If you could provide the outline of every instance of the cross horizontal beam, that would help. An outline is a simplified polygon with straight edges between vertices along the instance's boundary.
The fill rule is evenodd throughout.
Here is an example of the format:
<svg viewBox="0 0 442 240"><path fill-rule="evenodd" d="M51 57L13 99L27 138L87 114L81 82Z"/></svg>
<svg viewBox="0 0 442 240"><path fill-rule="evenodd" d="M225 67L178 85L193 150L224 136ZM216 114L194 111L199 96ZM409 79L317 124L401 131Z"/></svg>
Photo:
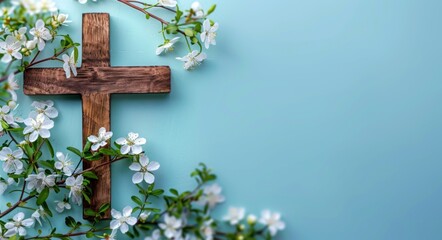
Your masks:
<svg viewBox="0 0 442 240"><path fill-rule="evenodd" d="M169 93L171 89L170 82L170 68L167 66L154 66L150 67L83 67L78 70L78 74L75 78L66 79L64 69L52 68L28 69L24 74L24 93L28 95L81 94L98 93L105 94L128 93Z"/></svg>

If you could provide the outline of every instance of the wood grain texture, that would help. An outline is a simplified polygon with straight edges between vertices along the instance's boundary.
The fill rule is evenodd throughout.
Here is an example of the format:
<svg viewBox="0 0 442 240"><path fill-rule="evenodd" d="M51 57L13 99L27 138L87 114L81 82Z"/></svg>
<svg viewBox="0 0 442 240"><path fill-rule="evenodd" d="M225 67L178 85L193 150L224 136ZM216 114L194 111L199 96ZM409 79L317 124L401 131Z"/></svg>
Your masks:
<svg viewBox="0 0 442 240"><path fill-rule="evenodd" d="M87 136L93 135L97 135L100 127L105 127L108 131L110 128L110 94L94 93L87 95L82 95L83 125L83 144L87 143ZM96 210L104 203L111 203L111 169L110 165L104 165L95 171L100 180L91 182L92 189L93 193L91 197L91 203L90 205L84 200L84 207ZM88 161L83 161L83 169L94 167L110 160L108 156L107 156L102 159L103 160L90 162ZM111 218L109 212L107 212L104 218Z"/></svg>
<svg viewBox="0 0 442 240"><path fill-rule="evenodd" d="M87 137L91 135L97 135L100 126L110 130L110 94L126 93L169 93L171 89L171 72L169 67L165 66L135 67L110 67L110 31L109 14L94 13L83 15L83 31L82 66L78 70L78 75L67 80L64 70L60 68L27 69L24 73L24 93L28 95L53 95L76 94L82 96L83 121L83 144L87 142ZM84 207L96 210L102 205L111 201L111 182L110 165L99 168L95 171L100 180L92 182L93 194L90 205L85 202ZM109 161L107 157L99 161L89 162L83 161L83 170ZM110 210L105 215L105 219L110 219Z"/></svg>

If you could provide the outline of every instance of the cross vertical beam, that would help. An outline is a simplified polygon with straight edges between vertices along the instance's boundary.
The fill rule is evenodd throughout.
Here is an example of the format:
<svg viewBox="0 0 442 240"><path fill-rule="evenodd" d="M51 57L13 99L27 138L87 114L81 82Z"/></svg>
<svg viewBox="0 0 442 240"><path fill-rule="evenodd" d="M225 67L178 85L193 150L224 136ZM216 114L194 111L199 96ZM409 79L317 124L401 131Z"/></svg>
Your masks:
<svg viewBox="0 0 442 240"><path fill-rule="evenodd" d="M125 93L171 93L171 79L170 68L166 66L128 67L110 67L110 30L109 15L101 13L83 14L83 34L82 65L78 70L78 76L66 80L64 70L59 68L51 68L29 69L24 72L24 93L28 95L53 95L72 94L81 95L82 99L83 123L83 144L85 144L88 136L97 134L100 127L105 127L108 131L110 127L110 99L112 94ZM91 208L96 211L103 204L111 202L111 179L110 164L95 169L98 180L91 183L93 192L90 205L84 202L84 208ZM110 160L107 156L99 161L83 161L83 169L91 168ZM110 219L110 211L106 211L104 218Z"/></svg>

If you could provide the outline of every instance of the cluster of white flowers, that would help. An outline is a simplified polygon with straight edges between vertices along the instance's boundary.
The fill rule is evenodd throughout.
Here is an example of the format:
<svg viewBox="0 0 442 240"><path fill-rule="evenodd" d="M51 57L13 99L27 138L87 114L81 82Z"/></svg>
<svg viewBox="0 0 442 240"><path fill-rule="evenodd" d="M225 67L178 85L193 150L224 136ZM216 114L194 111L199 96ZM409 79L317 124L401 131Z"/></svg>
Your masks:
<svg viewBox="0 0 442 240"><path fill-rule="evenodd" d="M275 236L278 231L285 229L285 222L281 221L281 217L280 213L273 213L269 210L263 210L259 222L267 227L271 235ZM240 221L244 219L245 215L245 208L238 208L230 207L227 216L223 219L227 221L232 225L236 225L240 223ZM247 222L252 225L257 222L257 217L252 214L247 217Z"/></svg>
<svg viewBox="0 0 442 240"><path fill-rule="evenodd" d="M51 119L55 118L59 115L57 109L52 106L54 105L53 101L46 101L42 102L34 101L32 105L35 108L30 113L28 118L24 120L25 127L23 133L27 138L30 143L34 142L40 137L47 140L51 135L49 130L54 127L54 123Z"/></svg>
<svg viewBox="0 0 442 240"><path fill-rule="evenodd" d="M56 6L55 2L51 0L12 0L11 2L13 6L19 6L19 5L23 6L26 10L28 14L32 15L49 12L55 12L59 10Z"/></svg>

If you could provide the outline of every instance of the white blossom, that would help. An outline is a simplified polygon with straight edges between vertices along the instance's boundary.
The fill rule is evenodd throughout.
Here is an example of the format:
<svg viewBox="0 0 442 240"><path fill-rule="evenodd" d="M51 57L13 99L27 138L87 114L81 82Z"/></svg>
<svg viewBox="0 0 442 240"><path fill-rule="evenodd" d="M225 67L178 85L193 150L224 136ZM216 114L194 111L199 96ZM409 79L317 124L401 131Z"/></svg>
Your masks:
<svg viewBox="0 0 442 240"><path fill-rule="evenodd" d="M7 63L11 62L14 58L18 59L22 59L22 55L20 52L21 47L21 43L17 41L16 42L16 38L11 35L7 36L5 41L0 42L0 54L4 54L1 60L2 62Z"/></svg>
<svg viewBox="0 0 442 240"><path fill-rule="evenodd" d="M25 45L28 50L32 50L36 48L38 41L38 39L32 39L34 40L27 41Z"/></svg>
<svg viewBox="0 0 442 240"><path fill-rule="evenodd" d="M76 178L72 176L67 178L66 181L66 186L70 189L69 198L71 198L73 202L78 204L80 206L82 203L82 192L84 187L83 184L84 177L81 175L77 176Z"/></svg>
<svg viewBox="0 0 442 240"><path fill-rule="evenodd" d="M160 45L156 50L156 55L159 55L164 52L173 51L173 45L178 41L180 37L176 37L170 40L167 39L164 44Z"/></svg>
<svg viewBox="0 0 442 240"><path fill-rule="evenodd" d="M0 159L3 163L3 170L7 173L12 173L19 174L23 172L23 164L21 160L23 156L23 150L19 148L18 150L13 151L8 147L4 147L0 152Z"/></svg>
<svg viewBox="0 0 442 240"><path fill-rule="evenodd" d="M114 209L111 210L111 214L114 219L110 223L110 228L114 230L116 229L120 229L120 230L123 234L127 232L129 229L129 225L134 226L137 222L137 218L131 216L132 212L132 207L128 206L127 206L123 209L122 213Z"/></svg>
<svg viewBox="0 0 442 240"><path fill-rule="evenodd" d="M41 9L38 3L34 0L13 0L12 3L14 5L19 5L23 6L26 10L26 13L30 15L34 15L37 14L41 12Z"/></svg>
<svg viewBox="0 0 442 240"><path fill-rule="evenodd" d="M140 214L139 219L141 222L145 222L149 216L150 216L151 212L146 212L144 211Z"/></svg>
<svg viewBox="0 0 442 240"><path fill-rule="evenodd" d="M66 78L70 78L71 76L71 70L74 76L77 76L77 73L76 64L74 51L73 51L70 56L66 54L63 54L62 58L64 62L63 67L64 70L66 75Z"/></svg>
<svg viewBox="0 0 442 240"><path fill-rule="evenodd" d="M58 160L58 161L55 162L55 168L59 170L62 170L65 175L67 176L71 176L73 172L73 164L71 160L69 159L68 155L64 155L63 153L57 151L56 156Z"/></svg>
<svg viewBox="0 0 442 240"><path fill-rule="evenodd" d="M27 187L28 190L32 190L36 189L36 190L39 194L43 189L47 187L51 187L55 186L55 178L59 175L49 174L51 175L46 175L45 170L41 168L37 170L40 172L37 174L30 174L25 180L28 182Z"/></svg>
<svg viewBox="0 0 442 240"><path fill-rule="evenodd" d="M44 218L44 217L48 216L48 213L44 210L42 206L39 206L35 212L31 215L32 218L37 221L40 225L41 227L42 225L40 218Z"/></svg>
<svg viewBox="0 0 442 240"><path fill-rule="evenodd" d="M97 151L100 147L103 147L107 145L107 140L109 140L113 135L113 133L109 131L108 133L104 127L102 127L99 129L98 136L92 135L88 137L88 141L94 144L91 146L91 150L93 151Z"/></svg>
<svg viewBox="0 0 442 240"><path fill-rule="evenodd" d="M8 184L2 180L0 178L0 196L4 194L3 193L7 190L8 186ZM1 230L0 233L1 235ZM0 239L1 240L1 237Z"/></svg>
<svg viewBox="0 0 442 240"><path fill-rule="evenodd" d="M35 119L31 118L25 119L24 123L26 126L23 132L23 134L30 134L29 137L29 141L31 142L35 142L38 138L39 136L43 138L49 138L50 136L50 131L48 131L54 127L54 122L48 118L46 118L44 114L38 114Z"/></svg>
<svg viewBox="0 0 442 240"><path fill-rule="evenodd" d="M274 212L276 213L272 213L272 212L268 210L264 210L261 215L260 222L262 224L267 226L269 231L272 236L275 236L278 230L284 230L285 228L285 224L284 222L280 220L281 216L280 213Z"/></svg>
<svg viewBox="0 0 442 240"><path fill-rule="evenodd" d="M39 0L38 3L38 7L41 12L54 12L58 11L57 7L55 2L51 0Z"/></svg>
<svg viewBox="0 0 442 240"><path fill-rule="evenodd" d="M164 230L164 235L169 239L171 239L175 237L181 233L181 229L183 226L182 220L177 218L173 216L169 216L167 213L164 218L164 223L159 223L159 227Z"/></svg>
<svg viewBox="0 0 442 240"><path fill-rule="evenodd" d="M65 209L69 210L71 209L71 205L67 202L63 201L57 201L56 199L55 204L56 202L56 206L55 208L58 213L62 213Z"/></svg>
<svg viewBox="0 0 442 240"><path fill-rule="evenodd" d="M204 53L203 52L199 53L198 51L194 50L192 52L181 58L181 57L176 58L176 59L184 62L184 69L189 70L190 70L201 64L207 57L208 56Z"/></svg>
<svg viewBox="0 0 442 240"><path fill-rule="evenodd" d="M155 171L159 169L160 165L158 162L153 161L149 161L148 157L144 155L140 157L139 162L133 162L129 167L130 170L138 172L133 175L132 180L133 183L136 184L140 183L144 180L146 183L151 184L155 181L155 177L154 176L151 172Z"/></svg>
<svg viewBox="0 0 442 240"><path fill-rule="evenodd" d="M19 89L19 86L16 81L14 73L11 73L8 77L8 78L7 82L5 86L5 90L7 90L11 95L13 101L17 101L17 95L15 91Z"/></svg>
<svg viewBox="0 0 442 240"><path fill-rule="evenodd" d="M5 228L8 229L4 235L6 237L10 237L15 236L18 232L19 236L26 236L27 232L28 231L24 228L28 228L30 227L34 224L34 220L31 218L25 219L25 216L23 212L19 212L13 217L13 221L5 223Z"/></svg>
<svg viewBox="0 0 442 240"><path fill-rule="evenodd" d="M204 42L206 50L207 49L211 46L209 45L216 45L216 31L218 30L219 26L219 24L218 23L214 23L214 24L212 27L209 19L206 19L203 23L203 31L200 36L201 37L201 41Z"/></svg>
<svg viewBox="0 0 442 240"><path fill-rule="evenodd" d="M173 0L158 0L158 4L161 6L170 7L176 7L177 3L177 1Z"/></svg>
<svg viewBox="0 0 442 240"><path fill-rule="evenodd" d="M107 240L116 240L117 238L116 239L117 230L115 229L114 231L113 229L110 235L106 235L105 233L104 239Z"/></svg>
<svg viewBox="0 0 442 240"><path fill-rule="evenodd" d="M152 233L152 235L148 237L145 237L144 240L160 240L161 238L161 233L159 229L155 229Z"/></svg>
<svg viewBox="0 0 442 240"><path fill-rule="evenodd" d="M139 138L139 134L137 133L130 132L126 138L118 138L116 141L117 144L122 146L120 150L122 154L130 154L135 155L139 154L143 151L141 145L143 145L147 142L145 138Z"/></svg>
<svg viewBox="0 0 442 240"><path fill-rule="evenodd" d="M213 226L213 219L211 219L206 221L205 221L202 226L201 225L200 231L205 240L214 240L215 230Z"/></svg>
<svg viewBox="0 0 442 240"><path fill-rule="evenodd" d="M247 221L249 225L252 225L256 223L257 222L257 218L256 215L252 214L249 214L247 218Z"/></svg>
<svg viewBox="0 0 442 240"><path fill-rule="evenodd" d="M22 27L17 30L15 30L12 34L12 35L15 39L18 42L22 45L24 45L25 44L27 40L26 35L27 31L27 27Z"/></svg>
<svg viewBox="0 0 442 240"><path fill-rule="evenodd" d="M222 188L217 184L212 184L214 185L205 186L203 191L203 195L200 198L199 203L203 205L204 205L208 204L210 208L216 207L215 206L216 204L221 203L225 201L225 197L221 195Z"/></svg>
<svg viewBox="0 0 442 240"><path fill-rule="evenodd" d="M55 15L53 16L54 20L60 25L68 26L67 23L71 23L73 21L68 20L69 16L68 14L63 14L59 13L61 14Z"/></svg>
<svg viewBox="0 0 442 240"><path fill-rule="evenodd" d="M235 225L237 224L244 218L245 214L245 209L243 208L238 208L230 207L228 211L228 215L224 217L224 220L229 221L231 225Z"/></svg>
<svg viewBox="0 0 442 240"><path fill-rule="evenodd" d="M201 2L196 1L191 4L191 8L193 11L196 18L202 18L204 16L204 12L201 4L199 3Z"/></svg>
<svg viewBox="0 0 442 240"><path fill-rule="evenodd" d="M34 29L33 27L30 31L30 34L34 36L34 40L35 38L38 42L38 50L41 51L43 50L46 44L45 41L52 40L52 36L49 30L45 26L45 24L43 20L39 19L36 23Z"/></svg>
<svg viewBox="0 0 442 240"><path fill-rule="evenodd" d="M30 113L29 116L31 118L35 118L38 116L36 115L42 114L46 117L52 119L58 117L58 110L54 107L54 102L50 100L46 100L48 101L35 101L30 105L32 106L36 109Z"/></svg>
<svg viewBox="0 0 442 240"><path fill-rule="evenodd" d="M77 0L80 2L78 3L84 4L88 2L88 0ZM98 0L91 0L95 2Z"/></svg>

